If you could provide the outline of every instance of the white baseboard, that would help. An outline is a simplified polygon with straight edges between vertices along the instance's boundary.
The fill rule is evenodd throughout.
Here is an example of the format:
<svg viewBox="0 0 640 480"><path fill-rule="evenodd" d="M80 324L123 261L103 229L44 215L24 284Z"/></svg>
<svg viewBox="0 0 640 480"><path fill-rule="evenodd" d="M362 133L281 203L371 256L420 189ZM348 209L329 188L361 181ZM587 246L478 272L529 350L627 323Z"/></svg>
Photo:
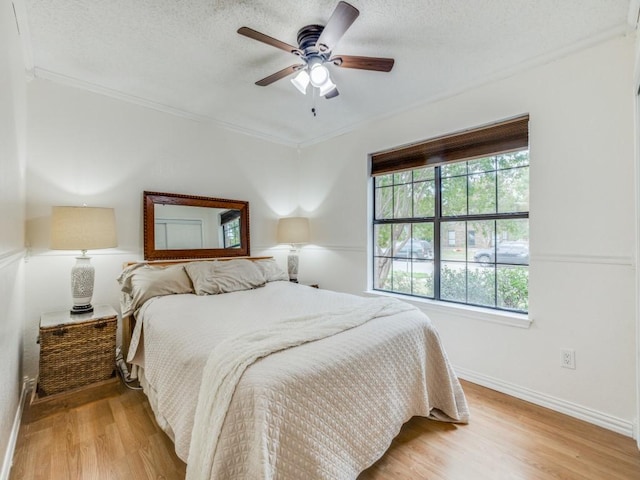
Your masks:
<svg viewBox="0 0 640 480"><path fill-rule="evenodd" d="M0 480L8 480L12 465L13 457L18 437L24 406L27 396L31 391L35 383L34 379L25 378L23 381L21 393L13 423L7 447L0 472Z"/></svg>
<svg viewBox="0 0 640 480"><path fill-rule="evenodd" d="M460 378L471 382L550 409L596 425L632 438L636 437L634 423L574 403L501 380L466 369L454 366L454 370Z"/></svg>

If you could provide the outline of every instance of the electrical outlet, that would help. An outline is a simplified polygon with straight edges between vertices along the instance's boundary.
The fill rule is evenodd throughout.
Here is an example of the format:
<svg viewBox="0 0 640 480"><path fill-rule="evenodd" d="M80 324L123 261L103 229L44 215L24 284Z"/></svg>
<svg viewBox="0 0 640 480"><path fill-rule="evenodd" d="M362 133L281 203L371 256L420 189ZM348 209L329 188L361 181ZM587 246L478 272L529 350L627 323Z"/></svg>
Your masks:
<svg viewBox="0 0 640 480"><path fill-rule="evenodd" d="M565 368L574 369L576 368L575 359L575 350L571 349L561 349L561 367Z"/></svg>

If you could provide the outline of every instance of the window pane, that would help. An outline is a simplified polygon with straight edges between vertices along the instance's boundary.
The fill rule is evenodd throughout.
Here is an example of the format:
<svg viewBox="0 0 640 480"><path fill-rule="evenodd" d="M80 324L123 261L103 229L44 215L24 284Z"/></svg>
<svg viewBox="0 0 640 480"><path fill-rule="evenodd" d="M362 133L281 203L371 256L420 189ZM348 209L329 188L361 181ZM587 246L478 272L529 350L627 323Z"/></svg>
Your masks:
<svg viewBox="0 0 640 480"><path fill-rule="evenodd" d="M496 263L506 264L529 265L529 224L528 219L514 219L512 220L500 220L496 221L496 225L498 242L495 249L496 259Z"/></svg>
<svg viewBox="0 0 640 480"><path fill-rule="evenodd" d="M391 225L375 225L374 228L374 255L379 256L392 256L391 247Z"/></svg>
<svg viewBox="0 0 640 480"><path fill-rule="evenodd" d="M498 171L498 210L500 213L507 212L527 212L529 209L529 167L521 167L511 169Z"/></svg>
<svg viewBox="0 0 640 480"><path fill-rule="evenodd" d="M528 267L522 266L498 266L497 271L497 306L501 308L522 311L528 311Z"/></svg>
<svg viewBox="0 0 640 480"><path fill-rule="evenodd" d="M467 302L473 304L485 306L495 307L496 302L495 295L495 266L485 267L478 264L468 264L467 268L468 270L467 276L468 284L468 295Z"/></svg>
<svg viewBox="0 0 640 480"><path fill-rule="evenodd" d="M418 260L413 261L413 265L412 277L413 286L412 294L416 295L433 298L434 294L433 281L433 261L429 260Z"/></svg>
<svg viewBox="0 0 640 480"><path fill-rule="evenodd" d="M441 260L449 260L466 261L466 222L442 222L441 227L440 252Z"/></svg>
<svg viewBox="0 0 640 480"><path fill-rule="evenodd" d="M383 175L375 177L375 187L377 187L388 186L392 184L393 180L393 174L386 174L388 175Z"/></svg>
<svg viewBox="0 0 640 480"><path fill-rule="evenodd" d="M388 258L376 257L374 260L374 289L391 290L391 273L392 259Z"/></svg>
<svg viewBox="0 0 640 480"><path fill-rule="evenodd" d="M468 222L467 227L468 244L467 245L467 258L469 262L476 262L484 264L493 263L495 238L495 220L486 220L484 221L474 221ZM473 233L474 244L471 243L471 233Z"/></svg>
<svg viewBox="0 0 640 480"><path fill-rule="evenodd" d="M395 259L392 263L392 290L401 293L411 293L411 272L412 264L410 260L399 260Z"/></svg>
<svg viewBox="0 0 640 480"><path fill-rule="evenodd" d="M412 172L410 171L403 171L405 172L401 172L393 174L393 176L394 184L398 185L399 184L403 184L410 183L412 180Z"/></svg>
<svg viewBox="0 0 640 480"><path fill-rule="evenodd" d="M414 242L420 246L422 250L422 254L421 258L428 259L433 259L433 245L434 227L433 223L418 223L412 225L412 237ZM418 245L414 245L415 248Z"/></svg>
<svg viewBox="0 0 640 480"><path fill-rule="evenodd" d="M435 181L426 181L414 183L413 189L414 199L414 208L413 217L433 217L435 214Z"/></svg>
<svg viewBox="0 0 640 480"><path fill-rule="evenodd" d="M460 162L447 164L441 166L441 176L446 177L462 175L466 175L467 171L467 166L466 162Z"/></svg>
<svg viewBox="0 0 640 480"><path fill-rule="evenodd" d="M479 173L484 172L491 171L495 170L496 160L496 156L492 156L469 161L467 162L468 168L469 173Z"/></svg>
<svg viewBox="0 0 640 480"><path fill-rule="evenodd" d="M411 258L411 245L409 242L411 231L411 224L394 224L392 227L392 236L394 248L394 256L404 258Z"/></svg>
<svg viewBox="0 0 640 480"><path fill-rule="evenodd" d="M406 185L398 185L394 186L394 218L408 218L412 216L412 210L413 212L412 203L413 198L412 191L412 184Z"/></svg>
<svg viewBox="0 0 640 480"><path fill-rule="evenodd" d="M459 263L443 262L441 272L441 279L440 283L441 295L441 299L462 302L466 302L466 263Z"/></svg>
<svg viewBox="0 0 640 480"><path fill-rule="evenodd" d="M435 167L424 167L424 168L413 170L413 181L419 181L431 179L435 178Z"/></svg>
<svg viewBox="0 0 640 480"><path fill-rule="evenodd" d="M443 178L441 182L442 212L443 216L463 215L467 213L467 176L461 177Z"/></svg>
<svg viewBox="0 0 640 480"><path fill-rule="evenodd" d="M381 188L376 188L375 193L375 219L388 219L393 218L393 187L385 187Z"/></svg>
<svg viewBox="0 0 640 480"><path fill-rule="evenodd" d="M522 166L529 165L529 150L521 150L521 151L509 153L502 154L497 156L497 165L499 169L511 168L516 167Z"/></svg>
<svg viewBox="0 0 640 480"><path fill-rule="evenodd" d="M469 214L487 214L496 212L496 172L490 172L488 173L475 174L468 177L469 183Z"/></svg>

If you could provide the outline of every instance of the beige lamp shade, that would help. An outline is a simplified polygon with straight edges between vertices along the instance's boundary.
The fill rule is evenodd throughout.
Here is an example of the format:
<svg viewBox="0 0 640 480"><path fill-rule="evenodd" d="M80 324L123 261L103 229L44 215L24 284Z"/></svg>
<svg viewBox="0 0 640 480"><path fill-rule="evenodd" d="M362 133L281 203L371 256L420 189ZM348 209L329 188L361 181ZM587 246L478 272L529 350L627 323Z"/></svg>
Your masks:
<svg viewBox="0 0 640 480"><path fill-rule="evenodd" d="M90 250L117 247L117 243L114 208L54 206L52 210L51 243L51 249L64 250Z"/></svg>
<svg viewBox="0 0 640 480"><path fill-rule="evenodd" d="M302 217L289 217L285 218L281 218L278 223L277 236L277 243L296 244L303 244L309 242L310 234L309 223L308 218Z"/></svg>

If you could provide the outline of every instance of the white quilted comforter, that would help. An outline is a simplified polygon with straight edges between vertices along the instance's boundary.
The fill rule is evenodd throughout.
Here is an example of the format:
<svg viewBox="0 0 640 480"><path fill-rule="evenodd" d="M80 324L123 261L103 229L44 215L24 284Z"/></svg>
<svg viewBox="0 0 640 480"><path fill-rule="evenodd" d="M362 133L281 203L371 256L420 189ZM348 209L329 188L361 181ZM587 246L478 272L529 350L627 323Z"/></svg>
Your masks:
<svg viewBox="0 0 640 480"><path fill-rule="evenodd" d="M468 411L462 390L450 367L436 332L425 315L413 308L389 316L380 316L344 332L277 352L257 360L246 369L238 382L220 428L220 435L210 455L211 469L187 468L191 478L224 480L259 479L352 479L382 455L403 423L415 415L460 422L468 421ZM208 430L199 423L194 431L194 422L205 364L217 345L226 340L269 330L285 318L294 319L320 313L332 313L350 306L357 310L371 299L315 289L285 282L273 282L259 289L212 296L176 295L151 299L140 311L129 354L129 360L143 368L147 387L159 424L173 438L178 456L184 460L201 458L204 441L191 446L192 432Z"/></svg>

